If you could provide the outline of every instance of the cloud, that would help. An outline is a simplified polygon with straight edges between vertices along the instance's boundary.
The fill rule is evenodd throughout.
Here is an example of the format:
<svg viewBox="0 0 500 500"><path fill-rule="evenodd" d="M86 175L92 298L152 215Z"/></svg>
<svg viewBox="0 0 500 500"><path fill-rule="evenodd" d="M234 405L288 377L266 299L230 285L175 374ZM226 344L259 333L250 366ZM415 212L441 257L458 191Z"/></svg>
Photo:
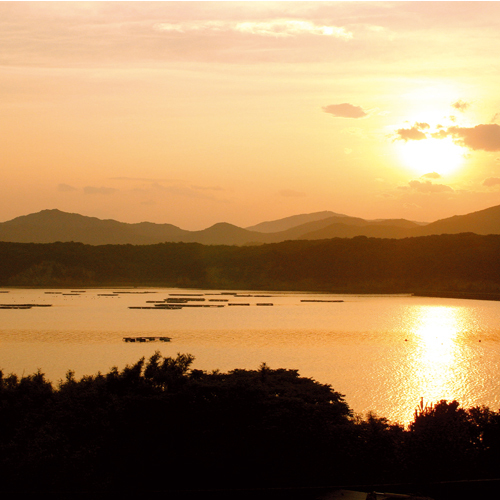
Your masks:
<svg viewBox="0 0 500 500"><path fill-rule="evenodd" d="M429 181L421 182L417 180L409 181L409 186L414 190L423 193L428 193L449 192L453 192L452 188L446 185L440 184L434 184Z"/></svg>
<svg viewBox="0 0 500 500"><path fill-rule="evenodd" d="M205 186L191 185L191 188L202 191L217 191L221 192L226 190L225 189L219 186Z"/></svg>
<svg viewBox="0 0 500 500"><path fill-rule="evenodd" d="M344 148L344 153L347 155L351 154L353 150L349 148Z"/></svg>
<svg viewBox="0 0 500 500"><path fill-rule="evenodd" d="M423 208L419 205L415 203L404 203L403 206L406 209L420 209Z"/></svg>
<svg viewBox="0 0 500 500"><path fill-rule="evenodd" d="M348 103L344 103L340 104L334 104L326 106L322 108L324 112L331 114L336 117L351 118L362 118L368 116L368 115L360 106L356 106Z"/></svg>
<svg viewBox="0 0 500 500"><path fill-rule="evenodd" d="M459 100L454 103L451 106L455 109L462 112L466 111L466 110L470 105L471 104L467 102L462 100Z"/></svg>
<svg viewBox="0 0 500 500"><path fill-rule="evenodd" d="M67 184L62 183L57 186L57 190L61 192L68 192L77 191L77 188Z"/></svg>
<svg viewBox="0 0 500 500"><path fill-rule="evenodd" d="M425 178L429 178L436 179L441 178L441 175L439 173L435 172L431 172L423 175L421 177Z"/></svg>
<svg viewBox="0 0 500 500"><path fill-rule="evenodd" d="M414 126L408 129L402 128L397 130L398 137L396 139L404 140L406 142L409 140L422 140L428 138L422 130L429 129L430 125L425 122L416 122Z"/></svg>
<svg viewBox="0 0 500 500"><path fill-rule="evenodd" d="M185 21L187 22L169 23L158 23L154 25L154 29L158 31L182 33L205 31L230 31L232 28L230 23L221 21Z"/></svg>
<svg viewBox="0 0 500 500"><path fill-rule="evenodd" d="M492 177L488 178L483 181L483 185L489 187L493 186L498 185L500 184L500 178L496 177Z"/></svg>
<svg viewBox="0 0 500 500"><path fill-rule="evenodd" d="M297 20L280 19L267 22L243 22L236 25L235 30L244 33L249 33L264 36L293 36L305 34L332 36L338 38L350 39L353 35L342 27L316 25L315 23L309 21Z"/></svg>
<svg viewBox="0 0 500 500"><path fill-rule="evenodd" d="M364 130L360 128L354 127L348 127L350 128L345 128L344 131L345 132L351 135L364 139L367 137Z"/></svg>
<svg viewBox="0 0 500 500"><path fill-rule="evenodd" d="M293 190L288 189L284 189L279 192L280 195L286 197L304 197L307 195L303 192L301 192Z"/></svg>
<svg viewBox="0 0 500 500"><path fill-rule="evenodd" d="M447 137L451 134L449 134L447 129L445 129L440 126L438 131L434 133L431 134L432 137L438 139L443 139Z"/></svg>
<svg viewBox="0 0 500 500"><path fill-rule="evenodd" d="M153 192L166 193L177 196L189 198L208 200L217 202L228 203L229 201L225 199L216 198L214 195L205 193L205 191L224 191L224 189L219 187L210 187L190 186L179 184L168 186L164 186L156 182L151 184L151 187L147 189L134 189L135 192L147 194Z"/></svg>
<svg viewBox="0 0 500 500"><path fill-rule="evenodd" d="M177 179L163 178L156 178L134 177L110 177L109 180L130 181L151 182L179 182L179 180Z"/></svg>
<svg viewBox="0 0 500 500"><path fill-rule="evenodd" d="M168 183L174 186L172 192L179 192L183 189L187 191L191 190L196 191L215 191L222 192L227 190L219 186L209 186L191 185L188 187L184 181L180 179L168 178L158 178L136 177L112 177L111 180L115 180L137 182L146 182L151 184L156 190L161 189L169 189L161 183ZM148 192L149 188L138 188L131 189L135 192Z"/></svg>
<svg viewBox="0 0 500 500"><path fill-rule="evenodd" d="M428 137L415 126L409 129L398 129L397 132L398 136L396 139L404 140L406 142L409 140L422 140L427 138Z"/></svg>
<svg viewBox="0 0 500 500"><path fill-rule="evenodd" d="M181 33L210 31L213 32L237 32L237 33L268 37L289 37L303 35L328 36L345 39L351 39L354 35L344 28L331 25L319 25L311 21L296 19L276 19L265 21L248 21L240 22L218 21L199 21L175 23L157 23L154 28L160 31Z"/></svg>
<svg viewBox="0 0 500 500"><path fill-rule="evenodd" d="M500 125L494 124L481 124L471 128L453 126L445 130L441 130L432 136L436 138L442 138L450 136L459 144L473 150L496 151L500 151Z"/></svg>
<svg viewBox="0 0 500 500"><path fill-rule="evenodd" d="M109 195L114 193L118 191L117 189L108 187L99 187L87 186L85 187L84 188L84 193L87 194L96 194Z"/></svg>

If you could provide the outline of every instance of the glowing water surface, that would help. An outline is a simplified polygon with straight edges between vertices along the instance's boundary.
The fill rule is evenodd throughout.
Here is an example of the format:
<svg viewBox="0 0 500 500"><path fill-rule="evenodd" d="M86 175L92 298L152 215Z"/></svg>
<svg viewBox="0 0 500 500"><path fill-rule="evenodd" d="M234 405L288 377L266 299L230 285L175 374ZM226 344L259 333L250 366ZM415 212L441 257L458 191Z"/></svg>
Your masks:
<svg viewBox="0 0 500 500"><path fill-rule="evenodd" d="M68 290L41 290L13 289L0 294L1 304L52 304L52 307L34 307L30 309L0 309L0 367L5 373L30 374L40 368L53 383L63 378L70 368L78 376L108 371L112 366L123 367L159 349L165 357L187 352L195 356L194 368L225 371L237 368L256 369L264 361L272 368L297 368L300 374L328 384L341 393L354 411L363 414L369 411L402 423L410 421L421 397L426 402L457 399L463 406L487 405L496 410L500 409L500 389L497 383L500 373L500 302L396 296L330 295L321 294L262 292L239 292L248 297L222 296L220 291L202 291L173 289L89 290L70 295ZM184 308L180 310L129 309L129 306L154 306L148 300L161 301L177 293L198 293L206 300L198 303L225 306L217 308ZM170 336L171 343L124 343L123 336ZM340 302L302 302L302 300L344 300ZM246 306L228 306L229 303L250 304ZM274 306L257 306L270 302Z"/></svg>

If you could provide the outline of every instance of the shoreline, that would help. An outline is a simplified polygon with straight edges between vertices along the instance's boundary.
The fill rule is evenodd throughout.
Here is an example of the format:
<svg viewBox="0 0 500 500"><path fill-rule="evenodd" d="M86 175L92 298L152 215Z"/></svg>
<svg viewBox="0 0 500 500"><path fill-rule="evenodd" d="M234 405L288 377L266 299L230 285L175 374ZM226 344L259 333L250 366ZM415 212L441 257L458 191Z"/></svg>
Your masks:
<svg viewBox="0 0 500 500"><path fill-rule="evenodd" d="M371 291L365 290L333 290L295 289L293 290L289 288L277 290L270 288L266 288L265 291L271 293L300 293L323 294L346 295L395 295L420 297L441 298L496 301L500 301L500 292L481 292L447 291L406 291L402 292L398 291L388 291L386 292L378 290ZM11 286L0 285L0 293L7 293L7 289L52 289L67 290L77 288L90 290L109 289L113 288L118 290L137 289L157 289L168 288L186 290L196 289L197 290L212 290L217 289L212 287L182 287L169 285L149 284L123 284L117 285L109 284L93 285L89 286L73 284L74 285L33 285L29 286L17 285L9 285ZM245 290L251 292L260 292L265 289L251 289L236 287L228 287L226 288L216 288L222 290Z"/></svg>
<svg viewBox="0 0 500 500"><path fill-rule="evenodd" d="M450 298L474 300L500 301L500 293L478 292L453 292L416 292L411 295L419 297L446 298Z"/></svg>

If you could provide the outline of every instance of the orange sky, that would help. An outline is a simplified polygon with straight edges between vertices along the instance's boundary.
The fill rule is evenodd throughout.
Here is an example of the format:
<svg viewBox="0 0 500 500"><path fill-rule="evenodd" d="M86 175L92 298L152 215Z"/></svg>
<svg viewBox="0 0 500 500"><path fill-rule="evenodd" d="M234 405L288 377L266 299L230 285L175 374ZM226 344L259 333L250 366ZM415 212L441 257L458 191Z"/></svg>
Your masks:
<svg viewBox="0 0 500 500"><path fill-rule="evenodd" d="M0 159L2 178L0 185L0 222L48 208L129 222L168 222L186 229L201 229L223 220L243 227L296 214L327 210L365 218L402 218L431 221L500 204L500 2L23 2L0 2Z"/></svg>

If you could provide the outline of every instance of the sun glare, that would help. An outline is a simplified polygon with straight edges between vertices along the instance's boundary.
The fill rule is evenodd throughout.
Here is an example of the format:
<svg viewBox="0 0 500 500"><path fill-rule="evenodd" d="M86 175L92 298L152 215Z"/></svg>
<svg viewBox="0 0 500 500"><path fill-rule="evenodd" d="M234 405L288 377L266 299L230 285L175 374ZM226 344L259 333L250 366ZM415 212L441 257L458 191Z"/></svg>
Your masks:
<svg viewBox="0 0 500 500"><path fill-rule="evenodd" d="M428 139L408 141L400 144L400 154L405 166L420 175L434 172L441 175L446 175L454 173L462 166L464 158L463 149L457 145L449 138L440 139L428 138Z"/></svg>
<svg viewBox="0 0 500 500"><path fill-rule="evenodd" d="M427 401L437 401L443 398L448 398L453 394L459 394L464 389L461 385L466 370L461 355L461 348L460 333L463 328L462 324L465 318L463 311L459 308L439 306L435 307L423 307L419 308L418 315L413 332L419 348L414 351L415 359L415 370L413 374L414 393L425 397Z"/></svg>

